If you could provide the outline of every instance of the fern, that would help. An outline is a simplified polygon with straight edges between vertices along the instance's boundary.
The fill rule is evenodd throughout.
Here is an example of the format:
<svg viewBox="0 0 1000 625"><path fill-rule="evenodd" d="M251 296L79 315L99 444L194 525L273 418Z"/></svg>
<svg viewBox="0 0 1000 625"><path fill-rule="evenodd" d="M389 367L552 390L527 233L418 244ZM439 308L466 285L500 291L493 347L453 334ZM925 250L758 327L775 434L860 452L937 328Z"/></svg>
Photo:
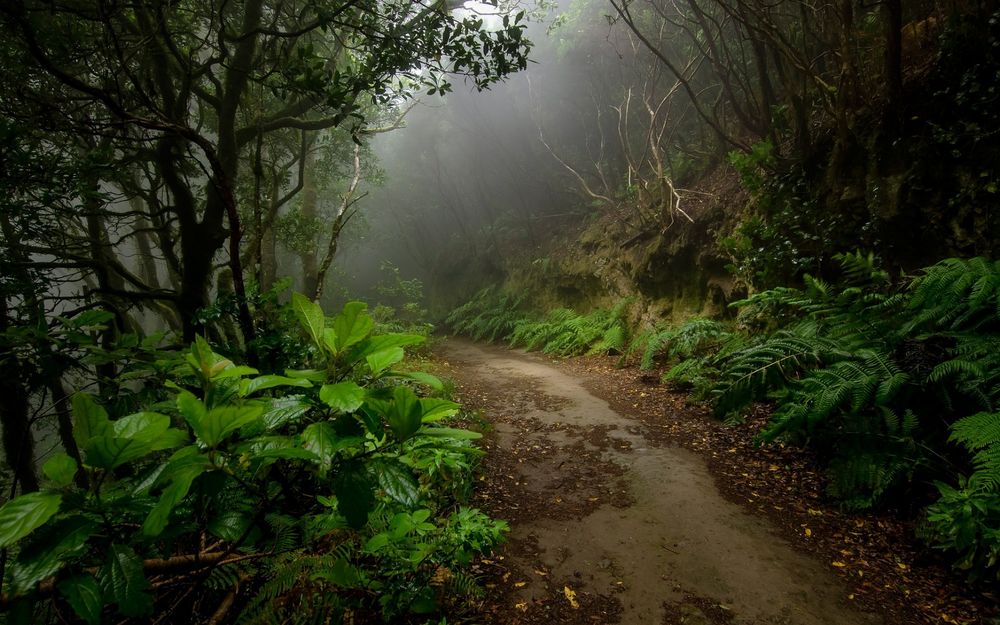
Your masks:
<svg viewBox="0 0 1000 625"><path fill-rule="evenodd" d="M912 281L909 305L912 317L908 325L910 331L923 328L957 330L995 328L1000 314L1000 261L989 261L983 258L962 259L950 258L926 269L922 275Z"/></svg>
<svg viewBox="0 0 1000 625"><path fill-rule="evenodd" d="M451 312L446 318L446 322L455 332L468 335L474 339L492 342L505 339L510 336L518 322L524 318L524 314L519 310L522 301L521 297L503 293L497 293L493 287L488 287L478 292L472 299Z"/></svg>
<svg viewBox="0 0 1000 625"><path fill-rule="evenodd" d="M786 387L806 371L851 357L850 353L842 350L836 341L815 334L815 329L807 324L791 330L779 332L762 342L735 351L724 364L719 382L713 391L716 397L716 414L724 417L740 410L753 401L763 399L767 394Z"/></svg>
<svg viewBox="0 0 1000 625"><path fill-rule="evenodd" d="M1000 412L981 412L960 419L952 425L950 440L962 444L973 456L975 471L969 480L972 487L994 492L1000 492Z"/></svg>

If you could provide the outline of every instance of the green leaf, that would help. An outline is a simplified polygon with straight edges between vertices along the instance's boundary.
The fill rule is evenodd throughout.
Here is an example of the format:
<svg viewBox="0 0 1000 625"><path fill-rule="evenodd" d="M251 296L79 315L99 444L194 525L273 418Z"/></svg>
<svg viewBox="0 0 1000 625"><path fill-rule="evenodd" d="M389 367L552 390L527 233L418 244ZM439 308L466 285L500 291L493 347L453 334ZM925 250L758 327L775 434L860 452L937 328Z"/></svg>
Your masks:
<svg viewBox="0 0 1000 625"><path fill-rule="evenodd" d="M58 488L66 487L72 483L78 469L77 462L72 458L63 452L58 452L48 459L43 466L42 471L54 484Z"/></svg>
<svg viewBox="0 0 1000 625"><path fill-rule="evenodd" d="M392 375L396 377L400 377L412 380L425 385L435 390L440 391L444 390L444 384L440 378L431 374L424 372L394 372Z"/></svg>
<svg viewBox="0 0 1000 625"><path fill-rule="evenodd" d="M244 397L248 396L259 391L281 386L288 386L308 388L313 385L308 379L302 378L295 378L276 375L263 375L250 379L241 380L240 385L240 395Z"/></svg>
<svg viewBox="0 0 1000 625"><path fill-rule="evenodd" d="M357 346L357 357L364 357L379 352L399 347L399 348L411 345L421 344L426 341L425 337L420 335L400 334L393 333L369 337L368 339Z"/></svg>
<svg viewBox="0 0 1000 625"><path fill-rule="evenodd" d="M444 437L452 438L460 440L476 440L482 438L482 434L477 432L463 429L438 427L425 427L420 429L418 433L425 436Z"/></svg>
<svg viewBox="0 0 1000 625"><path fill-rule="evenodd" d="M73 436L78 446L82 448L93 438L107 434L111 429L111 423L105 410L89 395L82 393L75 393L72 398L72 403L74 419Z"/></svg>
<svg viewBox="0 0 1000 625"><path fill-rule="evenodd" d="M407 507L412 507L417 504L419 495L419 486L411 470L397 460L386 460L376 464L376 472L379 484L389 497Z"/></svg>
<svg viewBox="0 0 1000 625"><path fill-rule="evenodd" d="M422 422L433 422L448 417L453 416L458 413L460 409L460 405L454 402L448 400L436 398L420 398L422 418Z"/></svg>
<svg viewBox="0 0 1000 625"><path fill-rule="evenodd" d="M155 451L170 449L183 445L189 442L189 437L187 432L174 428L169 428L164 432L155 440L151 442L151 448Z"/></svg>
<svg viewBox="0 0 1000 625"><path fill-rule="evenodd" d="M337 343L337 353L360 342L368 336L374 324L372 319L367 312L367 304L357 301L353 301L345 304L342 312L335 317L333 325Z"/></svg>
<svg viewBox="0 0 1000 625"><path fill-rule="evenodd" d="M392 365L404 359L405 353L401 347L393 347L366 356L366 361L373 375L377 375Z"/></svg>
<svg viewBox="0 0 1000 625"><path fill-rule="evenodd" d="M230 434L238 429L259 419L263 411L261 406L255 405L251 406L224 406L212 409L208 412L197 426L192 425L197 438L209 448L214 448Z"/></svg>
<svg viewBox="0 0 1000 625"><path fill-rule="evenodd" d="M322 309L317 303L313 302L303 295L298 293L293 293L291 300L292 308L299 322L312 339L315 346L322 349L323 347L323 335L325 324L325 318Z"/></svg>
<svg viewBox="0 0 1000 625"><path fill-rule="evenodd" d="M328 464L332 461L335 454L338 449L337 442L338 437L332 425L327 422L317 422L306 427L301 436L306 450L316 455L321 463Z"/></svg>
<svg viewBox="0 0 1000 625"><path fill-rule="evenodd" d="M313 578L324 580L342 588L356 588L361 580L358 569L354 566L345 558L340 558L332 566L313 573Z"/></svg>
<svg viewBox="0 0 1000 625"><path fill-rule="evenodd" d="M229 542L234 542L245 536L252 523L254 518L253 514L249 511L237 508L223 510L215 517L209 521L207 528L212 535Z"/></svg>
<svg viewBox="0 0 1000 625"><path fill-rule="evenodd" d="M286 424L291 423L297 420L307 413L312 406L304 397L300 395L276 398L272 399L269 406L261 416L261 418L267 430L274 430Z"/></svg>
<svg viewBox="0 0 1000 625"><path fill-rule="evenodd" d="M285 369L285 375L291 378L300 379L305 379L315 383L323 383L327 378L327 374L325 370L309 369L296 370L290 369Z"/></svg>
<svg viewBox="0 0 1000 625"><path fill-rule="evenodd" d="M62 580L57 586L58 591L66 599L77 615L89 625L100 625L102 620L102 613L104 601L100 587L93 576L86 574L81 574Z"/></svg>
<svg viewBox="0 0 1000 625"><path fill-rule="evenodd" d="M365 389L353 382L348 381L330 385L324 385L321 389L319 394L320 400L336 410L347 413L356 411L363 403L365 398Z"/></svg>
<svg viewBox="0 0 1000 625"><path fill-rule="evenodd" d="M9 501L0 508L0 548L6 548L30 533L45 523L58 511L62 498L61 494L45 491L22 495Z"/></svg>
<svg viewBox="0 0 1000 625"><path fill-rule="evenodd" d="M204 472L214 467L207 456L199 454L195 455L184 454L173 458L167 465L156 481L164 482L169 480L170 484L165 488L156 504L145 520L142 529L144 535L151 537L158 536L166 528L171 511L186 497L194 480Z"/></svg>
<svg viewBox="0 0 1000 625"><path fill-rule="evenodd" d="M207 413L204 403L188 391L181 391L178 395L176 401L177 408L182 417L186 420L193 430L199 428L202 421Z"/></svg>
<svg viewBox="0 0 1000 625"><path fill-rule="evenodd" d="M139 412L122 418L113 422L114 436L121 438L132 439L143 442L151 442L159 438L170 427L170 417L154 412Z"/></svg>
<svg viewBox="0 0 1000 625"><path fill-rule="evenodd" d="M120 611L124 616L135 617L151 615L153 606L152 598L147 591L149 583L144 574L142 561L130 547L112 543L108 560L100 572L101 576L100 580L103 591L118 605Z"/></svg>
<svg viewBox="0 0 1000 625"><path fill-rule="evenodd" d="M213 376L212 380L217 380L235 377L241 377L251 375L255 375L259 373L257 369L247 366L234 366L228 366Z"/></svg>
<svg viewBox="0 0 1000 625"><path fill-rule="evenodd" d="M113 469L125 463L144 456L154 450L152 444L147 442L131 439L107 436L92 439L84 449L85 464L92 467L108 470Z"/></svg>
<svg viewBox="0 0 1000 625"><path fill-rule="evenodd" d="M31 538L27 545L22 547L11 571L12 592L16 595L32 591L38 582L51 576L61 569L65 560L83 552L87 541L97 529L96 522L81 516L74 516L60 521L42 529Z"/></svg>
<svg viewBox="0 0 1000 625"><path fill-rule="evenodd" d="M367 522L369 512L373 509L375 502L372 486L363 465L355 462L344 467L338 474L334 484L334 489L337 496L338 510L345 518L350 526L355 529L361 529Z"/></svg>
<svg viewBox="0 0 1000 625"><path fill-rule="evenodd" d="M420 427L423 413L421 403L412 390L402 386L399 386L393 389L393 402L386 416L389 422L390 427L398 440L403 441L413 435Z"/></svg>

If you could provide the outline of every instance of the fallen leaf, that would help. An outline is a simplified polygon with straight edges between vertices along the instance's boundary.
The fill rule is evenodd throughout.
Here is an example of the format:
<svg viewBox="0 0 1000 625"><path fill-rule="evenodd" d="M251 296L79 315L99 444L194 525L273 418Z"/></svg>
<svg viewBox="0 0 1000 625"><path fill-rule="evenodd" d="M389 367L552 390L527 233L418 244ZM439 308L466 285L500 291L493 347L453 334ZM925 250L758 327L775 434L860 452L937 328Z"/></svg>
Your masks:
<svg viewBox="0 0 1000 625"><path fill-rule="evenodd" d="M579 609L579 604L576 599L576 592L569 587L564 585L564 594L573 609Z"/></svg>
<svg viewBox="0 0 1000 625"><path fill-rule="evenodd" d="M526 601L525 601L520 602L515 604L515 608L516 608L524 612L526 612L528 607L528 605Z"/></svg>
<svg viewBox="0 0 1000 625"><path fill-rule="evenodd" d="M847 566L844 562L834 561L833 560L832 565L839 568L842 568Z"/></svg>
<svg viewBox="0 0 1000 625"><path fill-rule="evenodd" d="M514 586L518 588L524 587L527 583L528 582L523 581L519 581L514 583Z"/></svg>
<svg viewBox="0 0 1000 625"><path fill-rule="evenodd" d="M806 537L811 537L812 533L812 531L811 529L807 527L804 531Z"/></svg>

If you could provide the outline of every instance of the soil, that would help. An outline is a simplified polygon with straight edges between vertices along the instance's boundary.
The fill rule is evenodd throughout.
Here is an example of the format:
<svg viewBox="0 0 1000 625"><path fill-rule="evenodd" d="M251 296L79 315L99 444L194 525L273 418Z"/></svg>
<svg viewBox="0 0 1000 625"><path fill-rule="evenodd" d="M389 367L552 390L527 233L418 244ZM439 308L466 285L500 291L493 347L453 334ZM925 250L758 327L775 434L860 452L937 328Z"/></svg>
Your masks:
<svg viewBox="0 0 1000 625"><path fill-rule="evenodd" d="M442 373L456 381L458 397L488 432L482 475L473 504L511 523L510 539L500 551L477 563L475 570L485 581L488 592L477 621L497 625L571 624L896 625L915 623L987 623L997 599L956 584L940 563L922 560L907 538L910 529L890 517L850 517L824 502L818 470L802 451L775 446L760 448L752 443L753 432L767 417L762 411L743 428L724 427L650 373L613 368L611 358L588 358L563 361L450 338L436 348Z"/></svg>

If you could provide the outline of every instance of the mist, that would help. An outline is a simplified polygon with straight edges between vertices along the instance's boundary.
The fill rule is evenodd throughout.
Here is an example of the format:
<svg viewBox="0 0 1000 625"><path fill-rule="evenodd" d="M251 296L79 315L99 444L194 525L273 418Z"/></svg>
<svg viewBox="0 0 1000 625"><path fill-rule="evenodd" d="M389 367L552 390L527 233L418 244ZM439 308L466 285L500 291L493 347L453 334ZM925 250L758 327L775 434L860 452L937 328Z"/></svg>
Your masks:
<svg viewBox="0 0 1000 625"><path fill-rule="evenodd" d="M609 138L602 138L601 118L609 116L602 84L610 65L620 63L622 56L610 39L611 29L599 4L565 3L563 7L530 24L528 36L534 44L528 68L481 92L460 81L445 97L422 96L405 117L402 127L374 136L369 144L381 172L382 184L368 185L357 222L346 231L343 250L337 258L343 297L360 295L378 299L372 288L387 278L386 263L398 268L402 277L421 280L434 303L454 305L471 290L500 277L507 260L535 252L566 224L580 221L593 207L571 167L589 177L601 174L586 167L609 167L616 150ZM566 10L572 10L572 21L566 25Z"/></svg>

